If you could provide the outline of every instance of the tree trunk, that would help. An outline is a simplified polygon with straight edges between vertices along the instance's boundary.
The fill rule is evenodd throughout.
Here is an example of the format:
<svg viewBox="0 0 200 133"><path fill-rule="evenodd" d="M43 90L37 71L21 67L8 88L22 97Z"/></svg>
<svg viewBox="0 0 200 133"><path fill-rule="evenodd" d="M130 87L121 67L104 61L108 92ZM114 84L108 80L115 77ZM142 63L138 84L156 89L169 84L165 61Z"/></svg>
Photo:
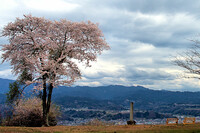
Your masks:
<svg viewBox="0 0 200 133"><path fill-rule="evenodd" d="M43 101L42 99L43 103L43 126L49 126L48 116L50 111L51 102L51 98L53 89L53 86L51 82L48 88L49 92L48 90L48 96L47 98L47 94L46 79L43 85Z"/></svg>
<svg viewBox="0 0 200 133"><path fill-rule="evenodd" d="M43 112L43 124L41 125L45 126L49 126L48 121L47 108L47 104L46 99L47 95L47 91L46 88L47 90L46 85L46 79L43 75L43 93L42 98Z"/></svg>
<svg viewBox="0 0 200 133"><path fill-rule="evenodd" d="M49 91L48 95L47 108L47 115L49 113L51 104L51 99L53 88L53 86L51 82L48 88Z"/></svg>

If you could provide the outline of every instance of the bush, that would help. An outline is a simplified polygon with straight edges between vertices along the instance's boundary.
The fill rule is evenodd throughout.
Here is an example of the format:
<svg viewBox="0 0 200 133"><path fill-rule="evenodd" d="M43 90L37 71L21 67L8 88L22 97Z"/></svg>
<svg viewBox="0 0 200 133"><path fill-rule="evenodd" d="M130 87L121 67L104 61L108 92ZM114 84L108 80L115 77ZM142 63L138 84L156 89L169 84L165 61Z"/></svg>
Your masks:
<svg viewBox="0 0 200 133"><path fill-rule="evenodd" d="M17 105L15 103L14 107L13 114L12 118L5 120L4 125L9 126L25 126L34 127L38 127L42 126L42 116L43 112L42 107L42 101L40 98L34 97L33 98L23 99L20 100ZM53 103L50 109L49 118L49 124L50 126L54 126L57 125L57 119L56 119L59 115L60 114L59 107L54 104Z"/></svg>

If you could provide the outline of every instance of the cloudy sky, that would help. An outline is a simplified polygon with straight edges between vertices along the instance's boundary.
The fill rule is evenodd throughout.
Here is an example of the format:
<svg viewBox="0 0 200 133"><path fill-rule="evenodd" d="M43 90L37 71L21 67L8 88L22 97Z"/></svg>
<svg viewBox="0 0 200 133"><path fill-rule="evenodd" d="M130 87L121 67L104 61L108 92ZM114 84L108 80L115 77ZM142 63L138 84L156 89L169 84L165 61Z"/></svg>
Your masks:
<svg viewBox="0 0 200 133"><path fill-rule="evenodd" d="M182 78L182 71L179 67L175 66L171 63L172 57L184 51L191 46L192 42L187 40L198 36L200 32L200 14L199 10L200 4L199 0L188 1L182 0L0 0L0 30L8 23L14 21L16 17L22 18L24 14L31 14L38 17L44 17L48 19L55 20L65 19L75 21L85 21L90 20L95 23L99 23L99 27L103 32L107 41L111 48L109 51L105 51L102 55L98 56L97 62L92 63L92 67L90 68L81 67L83 78L74 84L78 85L99 86L102 85L117 85L134 86L138 85L154 89L200 91L200 82L195 79L186 79ZM0 78L16 79L16 77L12 75L9 63L0 64ZM4 44L8 43L7 38L0 37L0 44Z"/></svg>

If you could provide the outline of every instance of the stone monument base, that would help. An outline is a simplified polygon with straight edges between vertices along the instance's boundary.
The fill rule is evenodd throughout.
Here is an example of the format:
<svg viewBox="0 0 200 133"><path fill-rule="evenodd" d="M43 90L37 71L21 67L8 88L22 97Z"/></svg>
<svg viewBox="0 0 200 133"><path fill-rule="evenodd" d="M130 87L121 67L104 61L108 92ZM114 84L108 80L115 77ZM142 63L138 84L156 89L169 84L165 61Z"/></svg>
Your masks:
<svg viewBox="0 0 200 133"><path fill-rule="evenodd" d="M132 120L134 121L129 121L131 120L127 121L127 124L130 125L136 125L136 121Z"/></svg>

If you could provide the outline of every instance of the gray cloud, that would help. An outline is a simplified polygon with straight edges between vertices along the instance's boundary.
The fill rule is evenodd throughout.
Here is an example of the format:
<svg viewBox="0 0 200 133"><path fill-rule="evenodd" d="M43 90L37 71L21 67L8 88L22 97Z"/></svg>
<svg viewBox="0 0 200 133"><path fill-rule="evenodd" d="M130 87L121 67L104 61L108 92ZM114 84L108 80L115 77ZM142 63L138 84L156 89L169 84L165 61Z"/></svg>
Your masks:
<svg viewBox="0 0 200 133"><path fill-rule="evenodd" d="M68 9L62 8L57 11L56 10L47 8L52 6L53 1L49 1L45 6L45 10L27 4L36 1L30 0L27 3L25 0L11 1L7 3L3 0L0 16L1 20L0 25L0 29L7 23L15 20L15 17L21 17L25 14L32 14L33 16L44 17L53 20L57 20L65 18L74 21L85 21L90 20L98 23L104 34L107 41L111 47L111 50L105 52L98 58L97 62L93 63L93 67L86 69L82 68L83 78L75 84L84 85L108 85L113 84L132 85L136 84L141 85L155 89L172 89L172 83L176 89L185 89L186 83L194 87L194 81L192 80L184 81L186 80L177 80L176 75L180 73L179 69L173 66L170 61L171 56L186 49L191 43L191 42L186 39L192 37L199 33L200 29L199 25L200 21L199 12L200 1L197 0L191 1L178 0L174 1L164 0L160 1L156 0L100 0L102 1L96 0L58 0L59 3L69 4ZM5 38L0 38L0 44L9 43ZM1 72L10 66L7 64L1 65ZM35 5L45 3L45 0L37 1ZM61 5L55 5L55 9L63 6ZM10 76L9 71L4 71ZM4 77L8 78L8 76L1 76L0 72L0 77Z"/></svg>
<svg viewBox="0 0 200 133"><path fill-rule="evenodd" d="M160 1L156 0L150 0L152 1L146 0L108 0L110 1L104 0L100 0L102 1L98 1L98 5L96 1L90 1L90 3L92 6L97 5L101 7L105 7L116 8L123 10L128 10L133 12L140 11L144 13L163 13L168 12L172 13L181 12L191 12L195 14L198 13L199 9L200 2L197 0L190 1L178 0L174 1L164 0Z"/></svg>
<svg viewBox="0 0 200 133"><path fill-rule="evenodd" d="M185 38L191 37L198 33L200 29L198 25L200 22L197 12L193 11L194 6L198 5L198 1L197 3L190 2L190 5L186 2L181 1L177 2L172 2L164 1L160 2L156 1L136 1L128 0L122 1L116 0L118 1L83 1L85 2L81 7L74 11L66 14L65 17L76 21L85 20L89 19L95 22L99 22L102 29L107 39L111 36L119 38L127 39L133 41L139 41L152 44L159 47L180 47L185 46L189 43ZM183 10L183 4L187 5L189 11ZM176 12L172 12L171 9L176 9ZM131 6L132 10L128 7ZM153 6L153 9L149 8Z"/></svg>

